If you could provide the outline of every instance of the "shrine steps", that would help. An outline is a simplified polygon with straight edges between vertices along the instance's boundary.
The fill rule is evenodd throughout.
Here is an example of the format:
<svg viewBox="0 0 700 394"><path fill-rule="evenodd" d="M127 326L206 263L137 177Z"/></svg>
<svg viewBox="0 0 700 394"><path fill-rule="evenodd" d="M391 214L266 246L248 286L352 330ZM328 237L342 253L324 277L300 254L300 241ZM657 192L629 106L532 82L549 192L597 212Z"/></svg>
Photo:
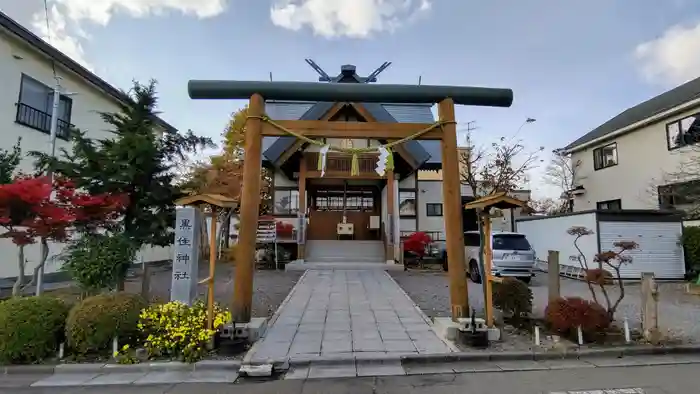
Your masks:
<svg viewBox="0 0 700 394"><path fill-rule="evenodd" d="M332 240L309 240L306 245L306 260L302 263L296 263L288 264L286 268L289 270L306 269L333 269L344 270L367 269L404 269L396 264L386 264L384 245L381 241L366 241L344 240L340 241Z"/></svg>

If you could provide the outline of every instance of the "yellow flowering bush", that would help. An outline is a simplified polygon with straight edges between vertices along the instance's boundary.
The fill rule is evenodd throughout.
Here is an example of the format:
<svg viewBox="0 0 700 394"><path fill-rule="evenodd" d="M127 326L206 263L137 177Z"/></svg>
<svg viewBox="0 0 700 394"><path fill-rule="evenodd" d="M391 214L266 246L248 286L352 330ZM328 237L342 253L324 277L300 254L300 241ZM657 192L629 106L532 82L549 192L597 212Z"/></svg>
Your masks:
<svg viewBox="0 0 700 394"><path fill-rule="evenodd" d="M134 353L131 348L130 345L126 344L120 350L113 353L113 356L117 361L120 364L130 365L139 363L140 359L139 361L135 356L134 358Z"/></svg>
<svg viewBox="0 0 700 394"><path fill-rule="evenodd" d="M217 331L222 325L231 320L231 313L223 309L218 305L214 305L214 320L213 329L207 329L207 306L203 301L198 301L191 306L178 302L171 302L164 304L150 306L142 311L138 327L144 335L145 339L144 346L150 357L165 357L180 358L188 362L193 362L202 358L206 352L207 345L213 338Z"/></svg>

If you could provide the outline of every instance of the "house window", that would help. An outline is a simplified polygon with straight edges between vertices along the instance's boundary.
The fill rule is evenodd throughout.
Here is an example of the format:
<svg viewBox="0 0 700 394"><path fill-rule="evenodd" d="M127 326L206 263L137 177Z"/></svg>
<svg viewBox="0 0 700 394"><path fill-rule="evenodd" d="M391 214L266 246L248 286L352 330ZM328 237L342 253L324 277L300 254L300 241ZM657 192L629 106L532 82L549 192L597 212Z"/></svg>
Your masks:
<svg viewBox="0 0 700 394"><path fill-rule="evenodd" d="M443 204L441 203L430 203L426 204L426 216L443 216Z"/></svg>
<svg viewBox="0 0 700 394"><path fill-rule="evenodd" d="M50 133L51 122L51 118L53 110L53 89L50 88L34 79L23 74L22 77L19 98L17 105L16 122L23 125L45 133ZM57 137L63 139L68 139L70 134L71 124L72 99L61 94L58 109L57 132Z"/></svg>
<svg viewBox="0 0 700 394"><path fill-rule="evenodd" d="M416 194L415 190L405 191L399 190L399 216L416 217Z"/></svg>
<svg viewBox="0 0 700 394"><path fill-rule="evenodd" d="M593 153L594 161L594 169L598 170L616 165L618 164L617 149L616 143L612 143L602 147L594 149Z"/></svg>
<svg viewBox="0 0 700 394"><path fill-rule="evenodd" d="M700 142L700 114L696 114L667 124L666 129L667 149L670 150L677 149L684 146L696 144L696 143Z"/></svg>
<svg viewBox="0 0 700 394"><path fill-rule="evenodd" d="M597 202L597 210L621 210L621 199L618 199L614 200L610 200Z"/></svg>
<svg viewBox="0 0 700 394"><path fill-rule="evenodd" d="M298 190L284 189L274 189L274 206L273 213L277 215L296 215L299 211L299 194Z"/></svg>
<svg viewBox="0 0 700 394"><path fill-rule="evenodd" d="M374 197L372 191L361 191L363 192L348 193L346 196L345 205L345 209L348 211L371 212L374 211Z"/></svg>

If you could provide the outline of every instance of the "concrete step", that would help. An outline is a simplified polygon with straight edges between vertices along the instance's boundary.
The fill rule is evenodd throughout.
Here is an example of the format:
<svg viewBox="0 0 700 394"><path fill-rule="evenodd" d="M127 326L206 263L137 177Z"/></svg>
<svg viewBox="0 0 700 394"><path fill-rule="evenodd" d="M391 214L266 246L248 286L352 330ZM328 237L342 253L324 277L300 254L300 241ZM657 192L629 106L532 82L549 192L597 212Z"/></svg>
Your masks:
<svg viewBox="0 0 700 394"><path fill-rule="evenodd" d="M396 264L375 263L347 262L340 263L308 262L301 263L297 262L293 262L285 265L285 270L290 271L319 270L403 270L403 266Z"/></svg>
<svg viewBox="0 0 700 394"><path fill-rule="evenodd" d="M362 241L344 240L340 241L334 240L312 240L307 243L307 251L306 260L310 262L327 263L345 263L352 262L371 263L384 262L385 258L384 246L381 241Z"/></svg>
<svg viewBox="0 0 700 394"><path fill-rule="evenodd" d="M358 256L354 255L340 256L309 256L304 259L308 262L331 263L357 262L368 263L385 263L385 259L383 255L375 256Z"/></svg>

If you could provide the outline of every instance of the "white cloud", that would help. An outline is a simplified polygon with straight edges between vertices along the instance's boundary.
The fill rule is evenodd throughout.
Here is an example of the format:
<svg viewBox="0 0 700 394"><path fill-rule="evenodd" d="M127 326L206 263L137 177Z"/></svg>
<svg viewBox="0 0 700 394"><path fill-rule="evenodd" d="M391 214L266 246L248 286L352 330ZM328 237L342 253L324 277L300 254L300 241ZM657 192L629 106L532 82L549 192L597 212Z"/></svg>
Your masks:
<svg viewBox="0 0 700 394"><path fill-rule="evenodd" d="M94 71L93 67L87 60L80 40L89 38L86 32L81 29L77 26L71 30L68 28L66 19L63 14L59 12L55 5L50 8L49 17L49 23L47 24L44 12L38 12L33 15L31 25L37 34L60 51L88 69Z"/></svg>
<svg viewBox="0 0 700 394"><path fill-rule="evenodd" d="M275 25L295 31L299 30L306 26L310 27L314 34L329 38L340 37L367 38L373 33L384 31L392 31L401 25L409 22L430 10L432 0L286 0L277 0L270 10L270 18Z"/></svg>
<svg viewBox="0 0 700 394"><path fill-rule="evenodd" d="M133 17L140 18L152 15L158 15L169 10L177 11L187 15L191 15L201 18L213 17L222 13L226 7L227 0L51 0L65 8L68 18L77 22L87 20L101 25L106 26L114 14L121 12Z"/></svg>
<svg viewBox="0 0 700 394"><path fill-rule="evenodd" d="M40 9L34 8L30 22L30 26L34 32L73 59L89 69L94 69L86 58L82 43L91 38L87 32L90 23L105 27L116 14L122 14L135 18L143 18L155 15L160 15L168 11L173 11L199 18L206 18L216 16L224 12L229 0L49 0L50 7L48 29L43 4L36 4ZM1 8L11 16L15 14L23 14L25 10L25 0L0 0Z"/></svg>
<svg viewBox="0 0 700 394"><path fill-rule="evenodd" d="M641 71L648 80L669 85L678 85L700 76L700 22L694 26L687 26L677 25L668 29L658 38L638 45L635 50L635 56L639 63Z"/></svg>

